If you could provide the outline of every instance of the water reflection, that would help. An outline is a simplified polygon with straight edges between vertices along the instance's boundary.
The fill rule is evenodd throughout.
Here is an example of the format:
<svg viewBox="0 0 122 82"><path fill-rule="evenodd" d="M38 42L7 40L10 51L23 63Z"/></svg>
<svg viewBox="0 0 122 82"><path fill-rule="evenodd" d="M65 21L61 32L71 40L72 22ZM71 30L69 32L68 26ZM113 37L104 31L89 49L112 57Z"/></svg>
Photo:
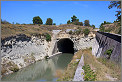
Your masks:
<svg viewBox="0 0 122 82"><path fill-rule="evenodd" d="M8 75L4 77L2 77L3 82L4 80L9 81L57 81L55 80L59 77L57 76L61 76L58 74L61 74L63 71L66 66L67 68L68 63L71 61L73 54L66 53L62 53L64 54L61 54L51 58L51 59L39 61L23 69L22 69L19 71L15 73Z"/></svg>

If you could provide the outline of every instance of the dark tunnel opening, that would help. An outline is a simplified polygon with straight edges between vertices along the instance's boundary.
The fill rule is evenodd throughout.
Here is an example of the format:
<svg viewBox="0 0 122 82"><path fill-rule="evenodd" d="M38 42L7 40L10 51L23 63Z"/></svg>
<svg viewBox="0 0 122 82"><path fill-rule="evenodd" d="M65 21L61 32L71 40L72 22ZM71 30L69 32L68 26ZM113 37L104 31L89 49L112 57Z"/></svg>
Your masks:
<svg viewBox="0 0 122 82"><path fill-rule="evenodd" d="M73 53L74 55L74 45L73 41L72 41L68 38L63 38L65 39L60 39L57 43L57 47L59 51L59 52L66 53Z"/></svg>

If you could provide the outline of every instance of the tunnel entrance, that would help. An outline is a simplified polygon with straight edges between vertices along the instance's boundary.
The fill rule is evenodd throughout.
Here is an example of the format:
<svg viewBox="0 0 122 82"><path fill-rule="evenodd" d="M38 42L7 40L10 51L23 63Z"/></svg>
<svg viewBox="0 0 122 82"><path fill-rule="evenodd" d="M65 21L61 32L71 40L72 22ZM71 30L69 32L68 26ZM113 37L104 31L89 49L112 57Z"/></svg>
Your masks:
<svg viewBox="0 0 122 82"><path fill-rule="evenodd" d="M73 41L72 41L68 38L63 38L65 39L60 39L57 43L57 47L59 51L59 52L66 53L73 53L74 55L74 45Z"/></svg>

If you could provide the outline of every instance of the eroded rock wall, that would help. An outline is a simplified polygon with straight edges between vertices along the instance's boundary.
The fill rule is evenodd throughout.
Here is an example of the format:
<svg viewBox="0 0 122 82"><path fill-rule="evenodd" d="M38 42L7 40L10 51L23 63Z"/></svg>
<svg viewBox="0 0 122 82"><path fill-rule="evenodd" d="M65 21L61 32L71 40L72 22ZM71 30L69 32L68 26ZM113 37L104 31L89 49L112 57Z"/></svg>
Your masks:
<svg viewBox="0 0 122 82"><path fill-rule="evenodd" d="M47 42L43 36L39 37L41 38L35 36L29 37L25 36L27 35L21 34L19 35L10 37L3 39L1 43L2 43L1 46L1 51L2 63L1 61L2 69L2 74L4 75L14 72L14 70L18 70L19 69L27 66L35 62L36 61L43 59L44 57L48 55L48 53L50 46L50 42Z"/></svg>

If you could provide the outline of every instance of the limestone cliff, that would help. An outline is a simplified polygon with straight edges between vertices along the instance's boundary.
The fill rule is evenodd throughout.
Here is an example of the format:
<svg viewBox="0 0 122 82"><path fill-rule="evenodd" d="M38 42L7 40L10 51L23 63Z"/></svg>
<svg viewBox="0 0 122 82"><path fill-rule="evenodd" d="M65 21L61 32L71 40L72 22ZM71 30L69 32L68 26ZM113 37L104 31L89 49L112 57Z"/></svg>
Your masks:
<svg viewBox="0 0 122 82"><path fill-rule="evenodd" d="M43 59L44 57L48 55L48 53L50 46L50 42L48 42L46 41L44 36L40 36L40 38L35 36L29 37L23 34L18 34L20 35L13 36L3 39L1 43L2 43L1 48L1 52L2 60L1 64L2 68L2 75L4 75L14 72L14 71L27 66L35 62L36 61Z"/></svg>

